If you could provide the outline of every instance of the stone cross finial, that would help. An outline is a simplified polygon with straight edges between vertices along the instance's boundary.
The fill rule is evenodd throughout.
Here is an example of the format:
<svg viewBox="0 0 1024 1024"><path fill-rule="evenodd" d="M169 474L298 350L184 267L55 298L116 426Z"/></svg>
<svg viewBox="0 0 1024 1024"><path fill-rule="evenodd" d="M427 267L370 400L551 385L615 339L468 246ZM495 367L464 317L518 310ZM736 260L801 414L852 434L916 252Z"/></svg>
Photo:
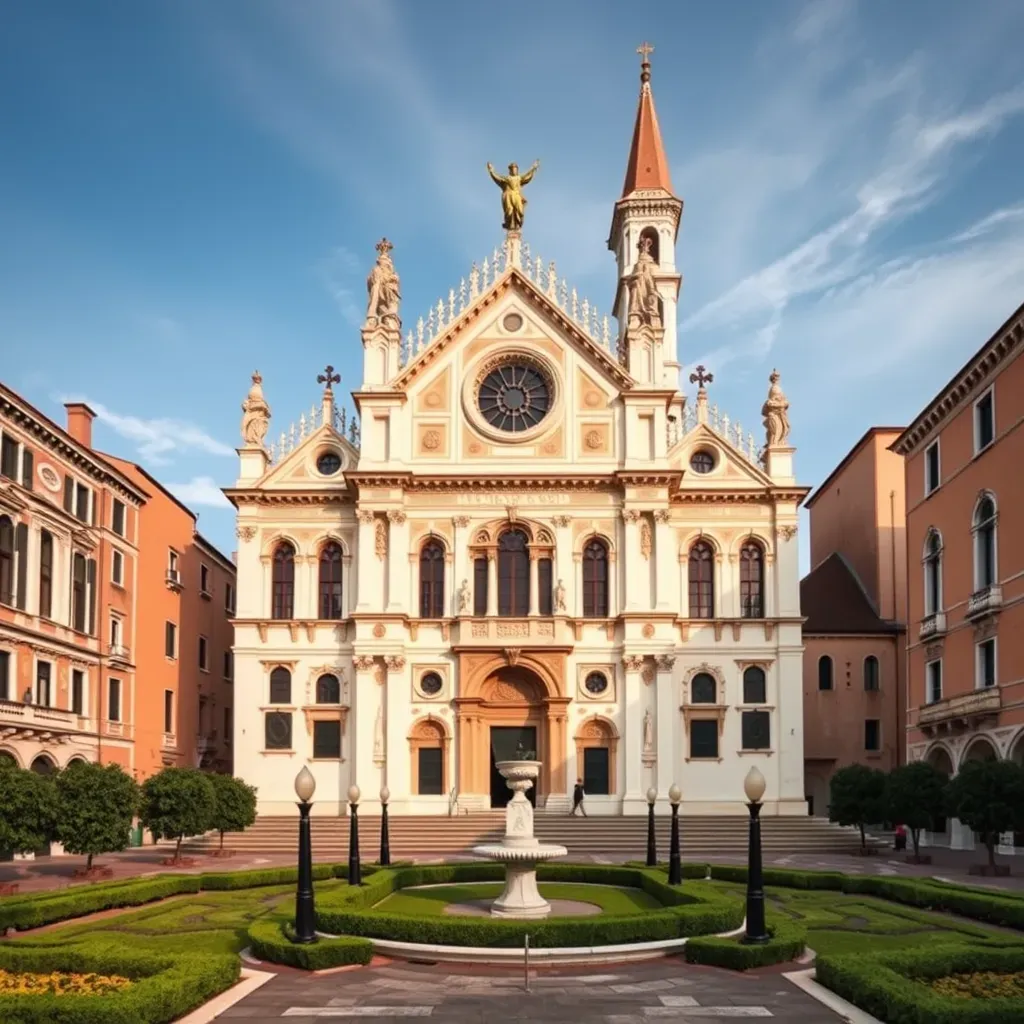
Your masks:
<svg viewBox="0 0 1024 1024"><path fill-rule="evenodd" d="M339 374L335 373L333 365L327 365L324 372L317 376L317 382L325 385L325 390L332 391L332 384L339 383L341 379Z"/></svg>
<svg viewBox="0 0 1024 1024"><path fill-rule="evenodd" d="M641 79L642 83L646 83L650 81L650 61L649 56L654 51L654 47L644 41L637 49L636 52L641 55Z"/></svg>
<svg viewBox="0 0 1024 1024"><path fill-rule="evenodd" d="M698 365L689 378L690 382L699 384L696 403L696 418L698 423L705 425L708 421L707 392L704 384L713 382L713 374L706 371L704 365Z"/></svg>
<svg viewBox="0 0 1024 1024"><path fill-rule="evenodd" d="M691 383L697 383L700 391L704 391L704 385L708 383L712 383L714 379L713 374L706 371L704 365L698 365L694 373L691 373L689 379Z"/></svg>

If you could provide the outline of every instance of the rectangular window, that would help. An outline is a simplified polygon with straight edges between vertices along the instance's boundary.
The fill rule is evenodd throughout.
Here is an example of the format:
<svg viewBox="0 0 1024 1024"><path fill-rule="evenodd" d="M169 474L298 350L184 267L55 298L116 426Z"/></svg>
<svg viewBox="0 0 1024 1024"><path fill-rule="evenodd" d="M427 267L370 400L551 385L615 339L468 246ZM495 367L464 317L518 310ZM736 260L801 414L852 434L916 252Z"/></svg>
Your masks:
<svg viewBox="0 0 1024 1024"><path fill-rule="evenodd" d="M341 755L341 721L315 721L313 725L313 758L339 759Z"/></svg>
<svg viewBox="0 0 1024 1024"><path fill-rule="evenodd" d="M977 644L976 688L988 688L996 685L996 639L993 637Z"/></svg>
<svg viewBox="0 0 1024 1024"><path fill-rule="evenodd" d="M169 548L168 555L168 560L167 579L173 583L179 583L180 579L178 567L179 559L177 552Z"/></svg>
<svg viewBox="0 0 1024 1024"><path fill-rule="evenodd" d="M744 711L741 716L742 750L761 750L770 749L770 713L766 711Z"/></svg>
<svg viewBox="0 0 1024 1024"><path fill-rule="evenodd" d="M81 484L77 484L75 499L75 515L80 521L89 523L90 499L90 490Z"/></svg>
<svg viewBox="0 0 1024 1024"><path fill-rule="evenodd" d="M929 495L940 486L940 456L939 441L935 440L925 451L925 496Z"/></svg>
<svg viewBox="0 0 1024 1024"><path fill-rule="evenodd" d="M292 714L288 712L268 712L265 716L265 749L272 750L290 750L292 745Z"/></svg>
<svg viewBox="0 0 1024 1024"><path fill-rule="evenodd" d="M877 719L866 719L864 725L864 747L866 751L873 752L878 752L881 748L880 731L880 721Z"/></svg>
<svg viewBox="0 0 1024 1024"><path fill-rule="evenodd" d="M0 474L12 480L18 480L19 444L14 437L5 433L0 440Z"/></svg>
<svg viewBox="0 0 1024 1024"><path fill-rule="evenodd" d="M211 593L210 580L210 573L209 569L205 564L201 564L200 569L200 591L202 595L207 596Z"/></svg>
<svg viewBox="0 0 1024 1024"><path fill-rule="evenodd" d="M229 681L233 679L233 652L229 650L224 652L223 659L223 678Z"/></svg>
<svg viewBox="0 0 1024 1024"><path fill-rule="evenodd" d="M485 617L487 608L488 572L488 560L484 558L476 558L474 562L474 616L479 617Z"/></svg>
<svg viewBox="0 0 1024 1024"><path fill-rule="evenodd" d="M228 614L234 615L235 611L235 593L233 584L229 583L226 583L225 588L225 609Z"/></svg>
<svg viewBox="0 0 1024 1024"><path fill-rule="evenodd" d="M208 671L208 643L207 638L203 636L199 636L198 641L198 660L200 669L204 671Z"/></svg>
<svg viewBox="0 0 1024 1024"><path fill-rule="evenodd" d="M108 678L108 720L112 722L121 722L121 680L114 678Z"/></svg>
<svg viewBox="0 0 1024 1024"><path fill-rule="evenodd" d="M71 711L75 714L81 716L84 714L84 672L76 669L72 670L71 685Z"/></svg>
<svg viewBox="0 0 1024 1024"><path fill-rule="evenodd" d="M547 558L538 560L538 613L543 616L551 616L553 612L553 581L552 560Z"/></svg>
<svg viewBox="0 0 1024 1024"><path fill-rule="evenodd" d="M164 697L164 732L168 734L174 733L174 717L173 713L174 695L173 690L165 690Z"/></svg>
<svg viewBox="0 0 1024 1024"><path fill-rule="evenodd" d="M47 530L40 530L39 599L39 615L46 618L50 618L52 614L53 581L54 565L54 542L53 537Z"/></svg>
<svg viewBox="0 0 1024 1024"><path fill-rule="evenodd" d="M11 659L10 652L4 650L0 650L0 700L11 700L13 697L12 689L11 666Z"/></svg>
<svg viewBox="0 0 1024 1024"><path fill-rule="evenodd" d="M122 537L125 537L126 511L126 505L116 497L113 501L112 514L112 526L113 532Z"/></svg>
<svg viewBox="0 0 1024 1024"><path fill-rule="evenodd" d="M97 606L96 593L96 574L97 564L94 559L86 559L86 575L88 602L88 620L87 624L88 632L91 636L96 636L96 610Z"/></svg>
<svg viewBox="0 0 1024 1024"><path fill-rule="evenodd" d="M940 659L926 664L926 703L934 703L942 699L942 663Z"/></svg>
<svg viewBox="0 0 1024 1024"><path fill-rule="evenodd" d="M64 477L63 502L63 509L69 513L73 513L74 503L75 480L69 475Z"/></svg>
<svg viewBox="0 0 1024 1024"><path fill-rule="evenodd" d="M974 407L975 425L975 454L979 453L989 446L995 438L994 401L994 391L990 388L976 403Z"/></svg>
<svg viewBox="0 0 1024 1024"><path fill-rule="evenodd" d="M605 747L584 748L583 755L583 776L584 792L588 795L607 795L611 792L610 785L610 764L609 749Z"/></svg>
<svg viewBox="0 0 1024 1024"><path fill-rule="evenodd" d="M695 719L690 722L689 736L690 754L690 759L717 759L719 755L719 724L717 719Z"/></svg>
<svg viewBox="0 0 1024 1024"><path fill-rule="evenodd" d="M124 557L121 551L114 550L112 553L112 565L111 578L113 583L119 586L123 586L124 564Z"/></svg>
<svg viewBox="0 0 1024 1024"><path fill-rule="evenodd" d="M419 795L443 795L443 750L438 747L421 747L418 751L418 772L417 791Z"/></svg>
<svg viewBox="0 0 1024 1024"><path fill-rule="evenodd" d="M177 657L177 627L175 623L167 621L165 624L165 657L173 659Z"/></svg>
<svg viewBox="0 0 1024 1024"><path fill-rule="evenodd" d="M27 523L19 523L15 530L15 550L17 569L16 590L14 595L16 607L21 610L26 610L27 606L28 576L28 546L29 532Z"/></svg>
<svg viewBox="0 0 1024 1024"><path fill-rule="evenodd" d="M119 648L121 645L121 620L113 616L110 621L110 644L112 648Z"/></svg>
<svg viewBox="0 0 1024 1024"><path fill-rule="evenodd" d="M51 699L51 687L52 667L49 662L39 661L37 665L35 703L40 706L47 707L52 706Z"/></svg>
<svg viewBox="0 0 1024 1024"><path fill-rule="evenodd" d="M23 487L27 490L33 490L34 459L32 451L24 449L22 455L22 463L21 482Z"/></svg>

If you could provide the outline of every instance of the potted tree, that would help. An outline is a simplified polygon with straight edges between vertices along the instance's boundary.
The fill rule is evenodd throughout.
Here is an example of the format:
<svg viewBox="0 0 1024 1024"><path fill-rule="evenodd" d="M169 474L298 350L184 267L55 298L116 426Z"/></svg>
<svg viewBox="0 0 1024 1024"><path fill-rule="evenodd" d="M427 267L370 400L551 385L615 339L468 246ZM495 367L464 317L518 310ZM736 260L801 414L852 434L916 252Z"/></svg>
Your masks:
<svg viewBox="0 0 1024 1024"><path fill-rule="evenodd" d="M946 805L946 790L949 777L925 761L918 761L897 767L889 773L887 785L888 817L895 823L902 823L910 832L914 853L905 857L908 863L931 864L931 857L920 855L920 831L931 827L935 819L943 815Z"/></svg>
<svg viewBox="0 0 1024 1024"><path fill-rule="evenodd" d="M995 860L995 850L1002 832L1010 831L1024 824L1024 768L1011 761L978 761L967 761L949 783L947 796L949 812L981 836L988 853L987 864L970 866L969 873L990 876L1005 876L1010 874L1010 866L997 864Z"/></svg>
<svg viewBox="0 0 1024 1024"><path fill-rule="evenodd" d="M157 838L176 840L174 856L162 862L168 866L190 866L195 860L181 858L181 844L184 838L204 833L212 827L215 805L214 789L209 776L195 768L183 767L168 767L147 779L142 786L142 800L141 821Z"/></svg>
<svg viewBox="0 0 1024 1024"><path fill-rule="evenodd" d="M854 764L838 769L831 778L830 789L829 820L842 825L854 825L859 827L861 840L860 852L862 856L874 854L874 850L867 846L865 828L867 824L879 822L885 818L885 809L886 776L884 772L864 765Z"/></svg>

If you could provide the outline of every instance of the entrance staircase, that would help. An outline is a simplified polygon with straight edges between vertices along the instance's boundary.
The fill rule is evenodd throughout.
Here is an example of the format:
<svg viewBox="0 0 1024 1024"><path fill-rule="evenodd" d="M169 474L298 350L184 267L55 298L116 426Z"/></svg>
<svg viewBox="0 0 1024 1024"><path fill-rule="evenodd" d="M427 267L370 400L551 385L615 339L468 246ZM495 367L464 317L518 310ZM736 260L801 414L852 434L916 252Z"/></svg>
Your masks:
<svg viewBox="0 0 1024 1024"><path fill-rule="evenodd" d="M474 845L501 841L506 821L502 810L456 816L405 816L389 818L390 851L393 860L421 860L470 855ZM568 858L618 862L645 857L647 834L647 817L575 817L538 813L534 820L536 837L542 842L560 843L568 848ZM860 844L859 831L809 817L762 818L762 846L765 856L855 853ZM695 860L746 856L749 819L745 817L680 817L681 852L684 859ZM261 817L244 833L227 833L224 846L236 851L255 854L291 854L297 849L297 817ZM312 817L313 856L318 860L345 861L348 855L349 817ZM360 815L360 856L368 862L376 860L379 850L380 818ZM659 859L667 859L670 835L670 818L657 817L656 824ZM220 837L215 833L188 841L184 846L192 853L215 849ZM888 844L868 836L868 843L878 849Z"/></svg>

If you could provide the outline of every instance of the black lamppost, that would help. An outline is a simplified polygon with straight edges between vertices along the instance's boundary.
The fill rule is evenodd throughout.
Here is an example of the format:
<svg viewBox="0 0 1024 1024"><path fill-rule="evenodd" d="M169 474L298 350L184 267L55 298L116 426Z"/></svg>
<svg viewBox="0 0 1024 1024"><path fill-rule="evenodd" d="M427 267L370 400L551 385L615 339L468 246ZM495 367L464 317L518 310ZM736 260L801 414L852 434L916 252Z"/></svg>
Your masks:
<svg viewBox="0 0 1024 1024"><path fill-rule="evenodd" d="M646 866L651 867L656 867L657 863L656 838L654 809L657 797L657 791L653 788L649 788L646 795L649 807L648 818L647 847Z"/></svg>
<svg viewBox="0 0 1024 1024"><path fill-rule="evenodd" d="M669 790L669 798L672 815L668 881L670 885L680 885L682 880L678 810L681 799L681 789L673 783Z"/></svg>
<svg viewBox="0 0 1024 1024"><path fill-rule="evenodd" d="M383 786L380 791L380 799L382 807L381 820L379 864L384 867L390 865L389 827L388 818L388 804L390 793L387 786Z"/></svg>
<svg viewBox="0 0 1024 1024"><path fill-rule="evenodd" d="M746 930L743 942L758 944L768 942L770 937L766 927L759 814L761 807L760 801L766 789L765 778L757 767L752 767L745 777L744 788L748 802L749 816L748 876L746 902Z"/></svg>
<svg viewBox="0 0 1024 1024"><path fill-rule="evenodd" d="M298 805L300 816L299 829L298 870L295 919L295 940L300 943L311 943L315 941L315 922L310 821L311 799L315 790L315 780L308 768L304 766L296 777L294 785L295 791L300 801Z"/></svg>
<svg viewBox="0 0 1024 1024"><path fill-rule="evenodd" d="M357 815L360 790L358 786L352 785L347 792L350 803L350 834L348 868L348 885L361 885L361 867L359 849L358 819Z"/></svg>

